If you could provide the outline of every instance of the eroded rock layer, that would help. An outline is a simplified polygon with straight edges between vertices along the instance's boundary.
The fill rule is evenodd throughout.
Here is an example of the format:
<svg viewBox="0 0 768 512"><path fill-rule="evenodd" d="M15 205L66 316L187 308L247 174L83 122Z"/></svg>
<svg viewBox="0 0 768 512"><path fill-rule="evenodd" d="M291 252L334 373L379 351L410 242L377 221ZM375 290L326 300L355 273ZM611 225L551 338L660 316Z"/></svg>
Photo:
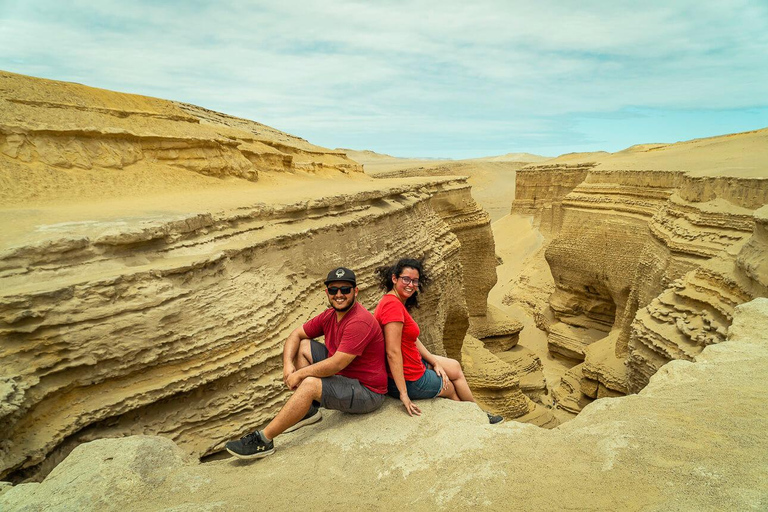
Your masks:
<svg viewBox="0 0 768 512"><path fill-rule="evenodd" d="M234 177L256 182L260 172L271 171L281 172L331 170L362 174L362 166L351 160L342 152L325 149L261 124L229 116L186 104L92 88L77 84L39 79L0 71L0 159L3 169L0 191L0 202L6 206L44 199L73 199L84 196L89 187L87 182L111 182L124 189L137 188L137 178L149 171L156 176L185 170L217 178ZM118 190L107 194L120 198L125 190Z"/></svg>
<svg viewBox="0 0 768 512"><path fill-rule="evenodd" d="M0 249L0 453L0 477L22 478L47 472L76 445L99 437L158 433L177 442L187 453L200 456L220 449L225 441L267 422L287 398L281 371L281 345L290 331L326 307L321 283L329 268L343 264L358 272L361 302L371 310L383 293L375 287L374 269L404 255L424 258L433 279L415 316L422 329L421 340L435 353L459 355L472 311L485 313L485 298L495 279L491 269L464 281L464 267L495 261L489 218L472 199L464 178L372 180L343 155L258 124L191 106L3 73L0 101L0 182L4 199L0 213L4 226Z"/></svg>
<svg viewBox="0 0 768 512"><path fill-rule="evenodd" d="M166 438L142 436L99 440L81 446L43 482L17 485L0 495L0 508L11 511L53 508L57 510L252 510L254 503L267 510L342 508L355 509L471 510L475 508L556 511L566 508L603 511L692 510L700 511L763 510L768 502L768 436L763 434L768 415L768 387L761 384L768 378L768 301L761 299L737 308L727 342L705 348L694 363L678 360L664 367L639 394L593 402L577 418L551 431L515 422L492 426L474 404L444 400L422 401L423 416L410 418L394 399L372 414L356 416L330 412L318 424L278 438L275 454L253 463L230 459L201 464L190 460ZM341 486L344 492L328 492Z"/></svg>
<svg viewBox="0 0 768 512"><path fill-rule="evenodd" d="M555 397L571 411L587 397L596 398L639 391L662 365L673 359L692 360L706 346L723 340L736 305L767 294L762 206L768 203L768 169L758 167L768 156L768 129L742 134L677 144L635 148L612 155L585 155L581 164L573 154L560 163L524 168L517 173L517 197L512 210L533 213L551 240L545 253L556 287L548 302L557 322L548 326L550 351L583 362L562 384Z"/></svg>

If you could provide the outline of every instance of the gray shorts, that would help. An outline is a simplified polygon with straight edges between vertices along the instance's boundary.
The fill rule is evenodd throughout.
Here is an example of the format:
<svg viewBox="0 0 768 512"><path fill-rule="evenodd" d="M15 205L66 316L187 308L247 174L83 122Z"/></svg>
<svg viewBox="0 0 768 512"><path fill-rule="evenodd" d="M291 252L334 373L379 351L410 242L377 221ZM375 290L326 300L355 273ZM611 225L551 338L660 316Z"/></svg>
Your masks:
<svg viewBox="0 0 768 512"><path fill-rule="evenodd" d="M375 393L360 383L358 380L339 375L327 377L322 377L322 392L320 406L324 408L359 414L372 412L380 407L384 401L384 394ZM327 346L311 339L311 351L313 364L328 358Z"/></svg>

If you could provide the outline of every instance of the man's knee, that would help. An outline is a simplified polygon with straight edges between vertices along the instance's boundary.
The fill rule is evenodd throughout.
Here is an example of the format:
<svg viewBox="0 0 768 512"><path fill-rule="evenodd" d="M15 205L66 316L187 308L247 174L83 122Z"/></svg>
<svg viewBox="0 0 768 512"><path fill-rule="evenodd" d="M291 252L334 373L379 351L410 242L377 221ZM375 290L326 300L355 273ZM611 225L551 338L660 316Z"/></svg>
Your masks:
<svg viewBox="0 0 768 512"><path fill-rule="evenodd" d="M300 343L299 355L312 365L313 362L311 344L311 339L302 339Z"/></svg>
<svg viewBox="0 0 768 512"><path fill-rule="evenodd" d="M297 392L305 393L311 395L315 399L319 399L322 393L322 379L315 377L307 377L300 383L297 389Z"/></svg>

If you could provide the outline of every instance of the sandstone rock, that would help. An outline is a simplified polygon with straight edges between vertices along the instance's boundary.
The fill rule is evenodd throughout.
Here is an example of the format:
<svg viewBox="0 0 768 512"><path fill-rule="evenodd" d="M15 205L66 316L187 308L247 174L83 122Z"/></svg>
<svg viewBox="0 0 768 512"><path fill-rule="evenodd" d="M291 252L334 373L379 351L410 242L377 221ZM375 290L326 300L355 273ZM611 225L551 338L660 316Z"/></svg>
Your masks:
<svg viewBox="0 0 768 512"><path fill-rule="evenodd" d="M0 111L3 121L0 127L0 154L5 167L13 179L2 197L4 204L21 204L28 199L39 200L42 194L61 197L83 184L85 175L91 180L107 182L120 180L128 187L137 185L129 180L138 170L131 166L149 166L154 174L181 169L215 177L236 177L255 181L261 171L288 172L298 170L315 172L328 169L362 173L362 167L348 158L343 152L325 149L261 124L225 115L190 105L146 97L95 89L78 84L45 80L0 71ZM45 190L28 185L41 178L51 180L50 168L58 170L73 169L81 172L59 175L78 178ZM125 170L122 177L110 173L92 172L100 169Z"/></svg>
<svg viewBox="0 0 768 512"><path fill-rule="evenodd" d="M514 282L508 284L501 300L502 304L506 306L517 305L524 309L534 320L537 327L548 333L555 321L552 310L549 304L549 300L555 290L554 281L550 270L544 258L544 254L547 246L546 242L533 254L524 260L520 273ZM500 288L504 289L504 282Z"/></svg>
<svg viewBox="0 0 768 512"><path fill-rule="evenodd" d="M735 306L768 293L764 275L764 229L759 208L768 203L768 181L759 172L768 155L768 129L736 135L661 146L639 147L615 154L566 156L518 171L514 211L532 212L551 238L545 253L557 287L548 302L558 323L550 326L550 350L572 357L586 356L584 391L593 396L637 392L660 367L672 359L692 359L706 346L723 340ZM586 348L602 338L600 331L611 334L609 341L615 346L588 354Z"/></svg>
<svg viewBox="0 0 768 512"><path fill-rule="evenodd" d="M571 413L578 414L586 406L593 401L590 397L586 395L582 387L583 379L583 371L584 362L573 367L564 374L557 386L552 390L553 400L557 407ZM596 390L598 386L589 382L589 391Z"/></svg>
<svg viewBox="0 0 768 512"><path fill-rule="evenodd" d="M561 205L562 199L584 180L588 170L595 166L594 161L575 164L534 164L519 170L516 174L515 199L511 208L512 213L535 215L537 227L548 235L559 230L561 219Z"/></svg>
<svg viewBox="0 0 768 512"><path fill-rule="evenodd" d="M598 340L603 338L607 335L604 331L588 327L583 327L563 322L557 322L549 327L548 345L550 352L556 353L568 358L576 360L584 360L585 354L585 349ZM568 318L569 322L575 320L572 318Z"/></svg>
<svg viewBox="0 0 768 512"><path fill-rule="evenodd" d="M516 346L518 342L518 336L523 327L521 323L509 317L496 307L488 305L486 316L471 316L468 333L474 337L482 341L485 348L495 353L506 351Z"/></svg>
<svg viewBox="0 0 768 512"><path fill-rule="evenodd" d="M167 438L144 436L133 436L120 439L101 439L79 446L58 466L47 477L46 484L56 489L41 500L47 510L113 510L124 507L130 508L141 507L141 496L148 490L162 486L174 471L193 463L180 448ZM39 499L39 484L19 484L9 493L10 497L19 492L27 492ZM9 500L7 505L12 507L13 502ZM26 509L37 509L34 505ZM194 480L187 482L190 487Z"/></svg>
<svg viewBox="0 0 768 512"><path fill-rule="evenodd" d="M543 372L543 366L540 358L531 350L525 347L519 346L507 351L499 352L495 354L499 359L513 368L519 377L519 385L522 392L534 401L543 404L545 400L544 396L547 394L547 384Z"/></svg>
<svg viewBox="0 0 768 512"><path fill-rule="evenodd" d="M594 510L761 510L768 501L768 480L764 462L768 454L768 440L762 428L768 418L768 387L757 384L768 378L768 300L759 299L737 307L727 341L706 348L694 362L674 361L663 367L638 395L593 401L575 420L550 431L514 422L491 426L476 405L442 400L421 401L424 414L416 419L406 415L396 400L388 400L380 411L362 417L331 412L317 425L278 438L276 455L249 464L230 459L203 464L182 462L164 440L146 437L98 441L79 447L75 461L66 461L42 483L18 485L0 496L0 508L11 511L43 509L54 501L62 509L99 510L250 509L256 502L263 509L398 508L453 510L471 508L561 510L566 506ZM159 472L144 464L140 457L126 456L135 463L113 464L123 451L135 453L161 451ZM105 505L98 502L96 489L113 489L112 501ZM126 476L132 484L130 494L119 487ZM110 467L99 480L93 468Z"/></svg>
<svg viewBox="0 0 768 512"><path fill-rule="evenodd" d="M495 281L493 240L487 214L474 202L465 179L456 177L373 180L342 152L329 150L257 123L177 103L2 73L0 92L0 184L1 219L5 228L0 246L0 414L4 434L0 449L0 477L13 476L15 482L47 473L77 445L97 438L159 433L175 441L187 453L198 457L219 450L227 439L265 423L289 396L281 381L281 348L289 331L326 307L321 282L329 267L346 264L358 273L361 303L372 310L382 293L376 286L373 269L406 255L424 258L434 280L415 315L422 329L421 339L433 352L459 357L470 314L485 314L485 297ZM478 266L469 282L463 282L464 267Z"/></svg>
<svg viewBox="0 0 768 512"><path fill-rule="evenodd" d="M545 407L532 401L523 391L520 375L528 376L534 373L526 367L522 373L514 360L508 362L485 348L480 340L468 335L464 341L461 360L465 375L477 402L487 409L508 418L549 428L557 426L558 421ZM535 386L528 380L525 384L529 391ZM537 387L537 391L541 392L541 387Z"/></svg>

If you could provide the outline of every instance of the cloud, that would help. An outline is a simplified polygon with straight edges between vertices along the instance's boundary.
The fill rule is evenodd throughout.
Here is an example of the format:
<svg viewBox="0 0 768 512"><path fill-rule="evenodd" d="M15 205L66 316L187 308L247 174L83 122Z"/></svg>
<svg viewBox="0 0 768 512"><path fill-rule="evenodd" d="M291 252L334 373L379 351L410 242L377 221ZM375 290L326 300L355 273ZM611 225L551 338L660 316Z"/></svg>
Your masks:
<svg viewBox="0 0 768 512"><path fill-rule="evenodd" d="M768 36L768 4L759 0L648 2L495 1L461 2L362 1L233 2L225 4L210 2L47 2L31 0L0 10L0 69L189 102L263 122L319 143L350 147L349 136L366 148L375 148L387 140L397 141L386 152L398 154L398 147L410 150L405 141L424 140L424 152L452 151L471 140L491 151L483 141L496 141L496 153L536 148L501 146L513 139L532 144L559 140L562 147L603 140L608 150L637 143L629 123L621 122L622 134L603 123L578 122L595 114L623 113L629 109L733 111L766 107ZM677 116L680 131L701 137ZM757 123L761 117L746 116L744 122Z"/></svg>

